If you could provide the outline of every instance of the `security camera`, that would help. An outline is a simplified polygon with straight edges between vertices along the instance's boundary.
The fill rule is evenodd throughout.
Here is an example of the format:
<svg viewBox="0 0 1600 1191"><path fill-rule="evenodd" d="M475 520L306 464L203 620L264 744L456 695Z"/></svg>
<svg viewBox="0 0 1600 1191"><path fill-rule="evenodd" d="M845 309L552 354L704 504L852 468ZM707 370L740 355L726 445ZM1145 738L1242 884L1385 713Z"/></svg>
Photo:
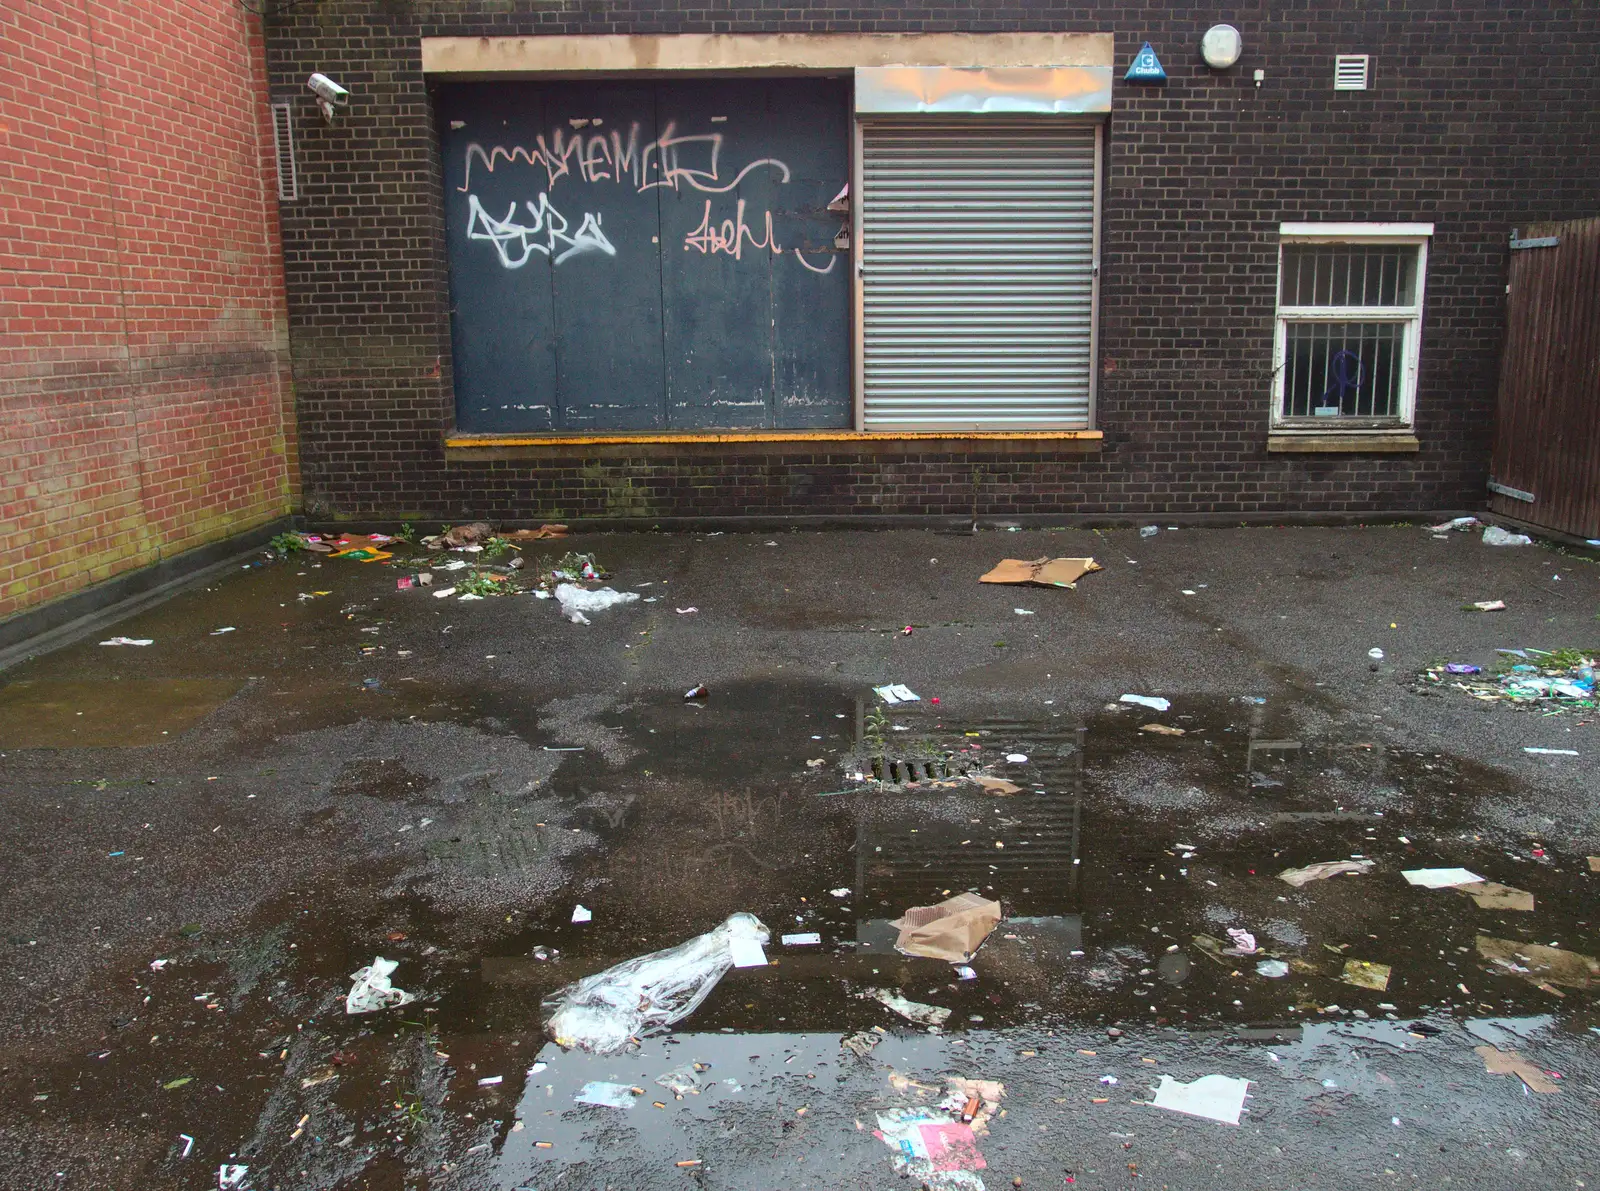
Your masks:
<svg viewBox="0 0 1600 1191"><path fill-rule="evenodd" d="M333 106L344 106L348 104L350 92L323 73L314 73L308 78L307 87L318 95L320 99Z"/></svg>

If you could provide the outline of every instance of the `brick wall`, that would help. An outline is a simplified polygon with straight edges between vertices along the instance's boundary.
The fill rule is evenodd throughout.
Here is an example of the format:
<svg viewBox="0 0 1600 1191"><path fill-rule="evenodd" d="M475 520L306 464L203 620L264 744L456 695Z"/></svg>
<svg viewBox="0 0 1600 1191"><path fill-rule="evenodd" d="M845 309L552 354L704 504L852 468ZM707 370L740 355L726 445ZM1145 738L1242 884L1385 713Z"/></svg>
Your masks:
<svg viewBox="0 0 1600 1191"><path fill-rule="evenodd" d="M268 50L274 89L300 95L309 70L333 73L356 93L347 115L331 128L308 124L302 147L303 201L284 210L285 249L308 509L336 516L650 517L729 514L969 513L1040 513L1082 514L1340 512L1480 506L1485 496L1509 228L1523 221L1600 214L1600 9L1577 5L1507 7L1495 0L1259 0L1223 11L1181 2L745 6L576 0L328 0L273 19ZM1108 130L1100 325L1099 454L1058 454L1039 449L788 452L564 449L525 459L447 459L443 441L453 419L436 132L420 63L419 37L553 33L1051 31L1114 32L1118 79L1143 41L1153 42L1171 77L1164 89L1117 84ZM1278 222L1302 220L1434 222L1417 413L1420 454L1288 456L1267 454ZM1233 71L1215 75L1197 60L1201 32L1219 18L1242 29L1246 54ZM1368 92L1331 91L1335 52L1373 53L1375 86Z"/></svg>
<svg viewBox="0 0 1600 1191"><path fill-rule="evenodd" d="M0 618L158 559L277 518L290 510L297 484L281 256L277 232L262 38L259 23L232 0L17 0L0 8L0 461Z"/></svg>

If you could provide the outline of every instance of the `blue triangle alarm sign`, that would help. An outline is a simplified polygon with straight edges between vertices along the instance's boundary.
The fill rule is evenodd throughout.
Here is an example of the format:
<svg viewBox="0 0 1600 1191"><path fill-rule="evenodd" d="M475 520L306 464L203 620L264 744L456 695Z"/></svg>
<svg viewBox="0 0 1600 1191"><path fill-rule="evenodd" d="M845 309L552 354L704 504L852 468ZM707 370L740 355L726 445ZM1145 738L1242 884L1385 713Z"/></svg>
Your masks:
<svg viewBox="0 0 1600 1191"><path fill-rule="evenodd" d="M1167 80L1167 76L1152 46L1147 41L1134 59L1125 76L1126 82L1163 83Z"/></svg>

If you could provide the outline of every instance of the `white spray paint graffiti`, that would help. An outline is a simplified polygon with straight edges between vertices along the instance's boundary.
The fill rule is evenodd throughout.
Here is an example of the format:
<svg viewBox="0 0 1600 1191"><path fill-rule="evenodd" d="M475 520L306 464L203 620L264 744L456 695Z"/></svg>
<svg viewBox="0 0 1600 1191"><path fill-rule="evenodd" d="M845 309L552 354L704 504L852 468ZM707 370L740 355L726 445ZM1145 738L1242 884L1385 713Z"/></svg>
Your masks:
<svg viewBox="0 0 1600 1191"><path fill-rule="evenodd" d="M576 230L568 235L569 221L549 203L547 194L540 193L536 203L531 201L524 203L532 217L532 224L515 223L516 204L510 206L504 219L496 219L484 210L476 195L468 195L469 213L467 235L470 240L487 240L493 244L504 267L508 269L522 268L536 251L550 257L553 265L559 265L573 256L588 252L598 252L614 257L617 251L602 231L598 213L587 212ZM567 246L556 254L557 243ZM515 248L520 248L520 256L512 257Z"/></svg>

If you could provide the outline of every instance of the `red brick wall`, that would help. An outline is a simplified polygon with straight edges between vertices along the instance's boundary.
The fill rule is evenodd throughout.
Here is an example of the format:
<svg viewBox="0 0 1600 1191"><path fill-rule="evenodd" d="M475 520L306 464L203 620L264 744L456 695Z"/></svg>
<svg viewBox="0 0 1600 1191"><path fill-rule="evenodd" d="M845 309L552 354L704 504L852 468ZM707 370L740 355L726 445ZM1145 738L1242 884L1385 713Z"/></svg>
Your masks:
<svg viewBox="0 0 1600 1191"><path fill-rule="evenodd" d="M270 123L260 25L234 0L10 0L0 6L0 618L124 571L280 517L298 501L298 476Z"/></svg>

